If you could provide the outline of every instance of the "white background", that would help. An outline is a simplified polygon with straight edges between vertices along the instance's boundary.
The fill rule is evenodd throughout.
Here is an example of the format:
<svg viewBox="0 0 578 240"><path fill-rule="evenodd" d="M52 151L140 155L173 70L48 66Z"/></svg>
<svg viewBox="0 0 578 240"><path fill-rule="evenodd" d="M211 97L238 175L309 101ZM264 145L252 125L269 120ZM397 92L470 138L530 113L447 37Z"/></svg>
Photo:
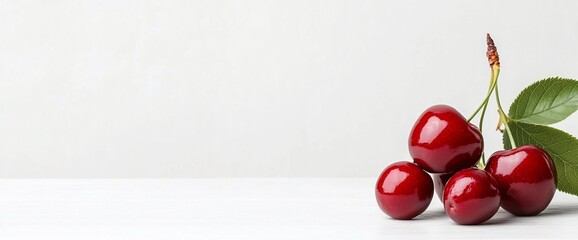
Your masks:
<svg viewBox="0 0 578 240"><path fill-rule="evenodd" d="M496 41L502 59L501 90L503 102L508 105L519 91L532 82L549 76L578 77L578 1L219 1L39 1L0 1L0 177L374 177L390 162L409 159L407 137L413 122L425 108L438 103L449 103L468 116L481 101L488 85L489 70L485 56L485 33L490 32ZM492 131L497 120L494 105L490 105L485 134L488 153L500 148L500 135ZM557 126L578 136L577 116Z"/></svg>

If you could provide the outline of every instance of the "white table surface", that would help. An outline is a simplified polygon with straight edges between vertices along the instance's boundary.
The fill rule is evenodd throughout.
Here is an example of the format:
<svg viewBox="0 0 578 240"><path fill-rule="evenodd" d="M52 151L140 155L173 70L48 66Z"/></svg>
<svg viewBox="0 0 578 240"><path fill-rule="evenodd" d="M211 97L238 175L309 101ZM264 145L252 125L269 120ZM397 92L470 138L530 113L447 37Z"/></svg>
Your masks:
<svg viewBox="0 0 578 240"><path fill-rule="evenodd" d="M415 220L405 221L392 220L380 211L374 199L374 179L363 178L343 179L233 179L111 179L32 179L28 180L6 179L0 180L0 239L171 239L382 239L419 239L510 238L572 238L578 234L578 197L557 192L554 200L545 212L535 217L514 217L502 210L486 224L475 226L460 226L453 223L444 213L441 203L435 198L427 211Z"/></svg>

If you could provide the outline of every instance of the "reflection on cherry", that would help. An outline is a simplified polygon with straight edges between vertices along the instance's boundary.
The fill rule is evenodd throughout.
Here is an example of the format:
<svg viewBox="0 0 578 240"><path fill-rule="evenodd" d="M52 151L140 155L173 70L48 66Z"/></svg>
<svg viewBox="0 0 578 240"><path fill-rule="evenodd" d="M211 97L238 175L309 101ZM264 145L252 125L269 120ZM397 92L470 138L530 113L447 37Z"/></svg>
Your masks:
<svg viewBox="0 0 578 240"><path fill-rule="evenodd" d="M432 199L434 190L432 180L430 176L418 166L414 163L401 161L390 165L380 175L377 182L375 191L377 202L382 211L394 219L400 219L405 220L414 218L425 211L429 205Z"/></svg>
<svg viewBox="0 0 578 240"><path fill-rule="evenodd" d="M435 105L425 110L415 123L411 131L409 139L409 151L415 163L419 165L425 170L432 173L444 173L455 172L475 165L481 156L483 148L483 140L482 135L478 128L472 124L468 123L466 119L455 109L446 105Z"/></svg>
<svg viewBox="0 0 578 240"><path fill-rule="evenodd" d="M527 216L536 215L543 211L550 203L556 191L556 169L550 157L545 151L538 147L531 145L525 145L514 149L495 152L489 159L485 170L491 174L496 179L501 193L502 199L501 206L507 211L515 215Z"/></svg>

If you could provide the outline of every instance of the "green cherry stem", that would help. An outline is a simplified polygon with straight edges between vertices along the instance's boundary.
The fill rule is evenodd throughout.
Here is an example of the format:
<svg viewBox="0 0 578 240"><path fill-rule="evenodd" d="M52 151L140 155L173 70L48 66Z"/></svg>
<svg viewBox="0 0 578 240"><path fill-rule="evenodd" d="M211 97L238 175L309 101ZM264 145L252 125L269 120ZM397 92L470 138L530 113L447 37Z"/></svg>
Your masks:
<svg viewBox="0 0 578 240"><path fill-rule="evenodd" d="M485 115L490 97L495 90L497 93L498 78L500 70L500 65L498 52L493 40L488 33L486 38L487 44L487 50L486 55L488 59L489 65L491 69L491 77L489 90L487 95L482 104L474 113L468 120L468 122L482 109L478 127L481 133L483 130L483 124ZM482 161L478 163L478 167L482 168L486 165L485 152L483 151L481 157ZM495 96L499 99L498 95Z"/></svg>
<svg viewBox="0 0 578 240"><path fill-rule="evenodd" d="M482 114L480 119L480 123L479 127L481 132L483 120L487 107L490 98L492 94L497 83L499 72L499 59L495 45L489 34L487 34L487 43L488 47L486 55L487 55L491 70L490 85L486 96L483 101L474 112L467 120L469 123L482 109ZM496 69L498 70L496 74Z"/></svg>
<svg viewBox="0 0 578 240"><path fill-rule="evenodd" d="M495 82L493 79L493 75L492 78L488 92L482 103L480 105L475 111L467 120L469 123L482 109L482 119L485 112L490 98L493 92L493 90L495 86Z"/></svg>
<svg viewBox="0 0 578 240"><path fill-rule="evenodd" d="M487 36L487 50L486 54L491 70L491 78L489 90L487 95L483 102L467 120L469 123L481 110L481 114L479 124L479 128L480 132L482 131L485 114L489 100L490 96L495 93L496 100L498 107L498 111L500 118L498 127L503 124L506 132L510 141L512 148L515 148L516 146L512 133L508 125L509 119L503 109L499 96L498 83L498 79L500 71L500 64L498 52L493 40L488 33ZM482 152L482 161L477 164L478 168L483 168L486 164L485 154L486 153Z"/></svg>
<svg viewBox="0 0 578 240"><path fill-rule="evenodd" d="M499 69L498 67L496 72L496 70L492 69L491 74L491 82L490 89L488 95L488 96L485 101L485 106L484 106L480 117L479 124L479 129L481 133L483 130L483 124L485 115L487 108L488 102L491 95L495 90L497 87L497 82L499 74ZM486 165L485 152L482 152L482 167Z"/></svg>
<svg viewBox="0 0 578 240"><path fill-rule="evenodd" d="M492 70L491 77L491 82L487 97L486 98L484 101L484 103L480 118L479 122L479 126L480 133L483 129L483 123L485 115L490 97L494 91L494 88L495 90L497 84L497 80L498 74L497 74L493 71ZM499 74L499 69L498 72Z"/></svg>
<svg viewBox="0 0 578 240"><path fill-rule="evenodd" d="M501 120L505 127L505 130L509 138L510 142L512 148L516 148L517 146L514 139L510 129L507 123L508 122L508 118L502 110L499 110L500 118L500 122Z"/></svg>
<svg viewBox="0 0 578 240"><path fill-rule="evenodd" d="M496 83L495 92L496 100L498 107L498 111L500 118L500 123L504 125L505 129L506 132L510 141L512 148L516 148L516 144L508 124L509 119L505 113L502 107L499 96L499 92L497 84ZM497 70L497 74L499 74L499 67Z"/></svg>
<svg viewBox="0 0 578 240"><path fill-rule="evenodd" d="M490 66L492 70L493 82L495 82L495 87L494 91L495 91L496 100L498 107L498 111L500 118L499 122L498 127L502 124L504 125L507 136L508 135L512 148L515 148L516 146L512 133L508 125L509 118L507 116L504 111L499 97L498 82L498 78L500 71L500 64L498 52L493 40L488 33L487 36L487 44L488 48L486 53Z"/></svg>

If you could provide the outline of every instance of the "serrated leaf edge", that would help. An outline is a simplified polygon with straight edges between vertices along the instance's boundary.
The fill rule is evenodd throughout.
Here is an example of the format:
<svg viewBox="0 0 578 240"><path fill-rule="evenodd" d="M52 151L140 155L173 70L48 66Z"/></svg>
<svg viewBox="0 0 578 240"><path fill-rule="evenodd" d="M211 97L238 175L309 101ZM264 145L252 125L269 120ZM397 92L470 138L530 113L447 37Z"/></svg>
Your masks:
<svg viewBox="0 0 578 240"><path fill-rule="evenodd" d="M577 83L578 85L578 81L574 79L560 77L556 76L557 77L549 77L535 82L526 87L519 93L510 106L508 113L508 117L513 121L521 122L530 124L539 125L550 125L548 124L539 124L537 123L524 121L523 119L518 119L511 117L515 114L512 113L518 112L518 110L521 104L516 103L522 100L520 99L525 91L526 91L533 86L542 84L547 81L559 80L566 81L572 81ZM550 85L548 89L546 89L543 93L542 98L543 96L553 85ZM528 94L531 96L537 88L535 88ZM516 107L514 112L511 111L513 111L512 106L515 105ZM543 114L544 111L539 112ZM526 102L526 108L528 104ZM524 110L525 113L527 109ZM566 118L563 119L559 121L561 121L565 119ZM536 114L531 114L534 115L538 115ZM565 86L563 90L566 88Z"/></svg>

